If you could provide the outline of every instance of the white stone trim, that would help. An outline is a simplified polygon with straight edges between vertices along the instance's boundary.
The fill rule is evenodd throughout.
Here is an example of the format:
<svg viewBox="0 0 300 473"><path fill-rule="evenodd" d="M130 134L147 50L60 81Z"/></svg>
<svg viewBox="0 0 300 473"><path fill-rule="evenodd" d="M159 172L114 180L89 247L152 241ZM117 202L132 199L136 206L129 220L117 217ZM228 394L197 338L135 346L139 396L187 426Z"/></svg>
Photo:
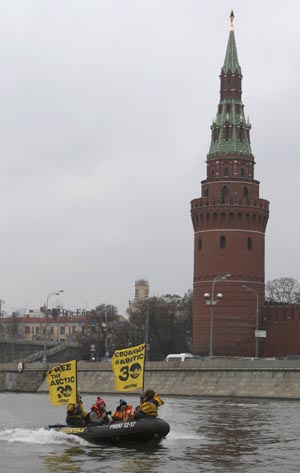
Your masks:
<svg viewBox="0 0 300 473"><path fill-rule="evenodd" d="M240 229L231 229L221 228L223 229L219 229L203 230L194 232L194 234L204 233L211 232L240 232L255 233L263 235L265 235L265 232L256 231L252 230Z"/></svg>
<svg viewBox="0 0 300 473"><path fill-rule="evenodd" d="M254 281L246 280L234 280L229 278L225 280L223 280L221 281L222 285L225 281L228 285L228 283L236 283L240 285L241 284L245 284L245 283L253 285L253 284L260 285L264 286L266 284L263 282ZM198 281L194 281L193 285L200 284L210 284L213 282L213 278L212 280L206 280Z"/></svg>
<svg viewBox="0 0 300 473"><path fill-rule="evenodd" d="M257 182L242 181L237 179L238 180L233 180L219 179L216 181L210 181L208 178L200 182L207 184L208 181L210 183L208 184L225 183L236 183L254 186L258 187L260 186L259 182L255 181ZM252 197L252 199L259 199L264 200L266 199L261 199L261 197ZM249 196L248 199L249 200L250 200Z"/></svg>

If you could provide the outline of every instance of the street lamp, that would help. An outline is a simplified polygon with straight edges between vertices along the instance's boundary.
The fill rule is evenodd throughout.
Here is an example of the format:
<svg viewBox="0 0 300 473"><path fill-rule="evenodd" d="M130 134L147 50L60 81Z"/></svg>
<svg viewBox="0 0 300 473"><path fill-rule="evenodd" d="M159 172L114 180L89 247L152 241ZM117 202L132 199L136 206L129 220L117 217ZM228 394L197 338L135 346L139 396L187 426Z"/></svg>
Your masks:
<svg viewBox="0 0 300 473"><path fill-rule="evenodd" d="M258 293L256 290L245 285L243 285L242 288L244 288L246 291L251 293L256 296L256 323L255 342L255 357L258 358L258 339L257 332L259 328L259 298Z"/></svg>
<svg viewBox="0 0 300 473"><path fill-rule="evenodd" d="M211 306L210 311L210 329L209 350L209 356L213 356L213 325L214 311L214 307L217 303L217 302L223 298L223 294L219 292L216 296L216 300L214 300L214 289L215 285L218 281L225 280L230 277L231 277L231 274L226 274L224 275L218 276L214 278L213 277L212 283L211 294L207 293L204 294L204 298L206 299L206 304Z"/></svg>
<svg viewBox="0 0 300 473"><path fill-rule="evenodd" d="M49 298L52 296L61 294L65 290L57 290L59 291L54 291L49 293L46 300L46 304L44 305L45 315L45 324L44 343L44 351L42 361L45 365L47 362L47 324L48 310L48 306Z"/></svg>

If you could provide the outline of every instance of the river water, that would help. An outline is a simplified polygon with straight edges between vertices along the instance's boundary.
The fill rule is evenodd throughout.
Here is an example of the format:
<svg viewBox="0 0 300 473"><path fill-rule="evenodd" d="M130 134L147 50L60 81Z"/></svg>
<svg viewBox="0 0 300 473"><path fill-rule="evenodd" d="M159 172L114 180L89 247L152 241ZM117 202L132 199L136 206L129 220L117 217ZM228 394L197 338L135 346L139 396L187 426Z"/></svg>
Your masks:
<svg viewBox="0 0 300 473"><path fill-rule="evenodd" d="M160 409L160 416L169 422L171 430L167 438L158 445L135 447L95 446L75 437L46 430L44 426L65 421L65 408L52 406L49 402L48 394L28 394L0 393L1 424L0 431L0 471L4 473L71 472L75 473L102 472L138 473L142 472L165 473L224 472L236 473L291 473L300 471L300 401L172 397L164 397L165 404ZM119 401L120 395L104 396L108 408L113 410ZM95 400L96 395L83 395L84 406L88 410ZM136 406L138 399L137 395L126 395L126 400Z"/></svg>

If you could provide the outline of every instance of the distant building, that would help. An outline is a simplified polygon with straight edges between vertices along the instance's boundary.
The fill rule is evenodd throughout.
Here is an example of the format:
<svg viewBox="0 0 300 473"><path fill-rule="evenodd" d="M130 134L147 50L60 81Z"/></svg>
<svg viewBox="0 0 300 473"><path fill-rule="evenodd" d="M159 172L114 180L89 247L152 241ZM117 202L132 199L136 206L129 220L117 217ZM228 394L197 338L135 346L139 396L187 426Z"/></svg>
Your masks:
<svg viewBox="0 0 300 473"><path fill-rule="evenodd" d="M24 317L8 317L1 320L0 327L0 338L6 338L14 337L22 340L44 340L45 334L45 317L29 314ZM47 337L48 341L58 342L67 341L75 341L83 335L85 328L83 319L76 317L60 317L55 319L48 315L47 320Z"/></svg>
<svg viewBox="0 0 300 473"><path fill-rule="evenodd" d="M137 302L141 302L149 298L149 283L148 281L143 279L140 279L135 282L135 297L134 301Z"/></svg>
<svg viewBox="0 0 300 473"><path fill-rule="evenodd" d="M132 313L140 311L138 307L139 303L143 302L149 298L149 282L144 279L140 279L135 281L135 294L134 299L133 301L129 301L128 307L128 311Z"/></svg>

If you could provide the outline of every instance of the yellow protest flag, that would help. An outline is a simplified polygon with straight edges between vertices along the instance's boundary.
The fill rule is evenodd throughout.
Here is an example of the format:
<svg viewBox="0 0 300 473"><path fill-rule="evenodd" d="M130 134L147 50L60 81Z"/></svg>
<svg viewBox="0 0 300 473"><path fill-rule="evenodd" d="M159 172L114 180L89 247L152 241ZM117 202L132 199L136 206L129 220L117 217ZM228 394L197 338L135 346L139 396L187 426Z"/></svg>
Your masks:
<svg viewBox="0 0 300 473"><path fill-rule="evenodd" d="M47 373L47 381L49 390L50 402L56 406L69 404L76 404L77 388L77 360L73 360L68 362L61 364L50 369Z"/></svg>
<svg viewBox="0 0 300 473"><path fill-rule="evenodd" d="M144 343L137 346L116 350L112 358L112 368L115 380L115 390L124 392L131 391L142 388L143 390L144 378L144 370L146 350L146 344Z"/></svg>

